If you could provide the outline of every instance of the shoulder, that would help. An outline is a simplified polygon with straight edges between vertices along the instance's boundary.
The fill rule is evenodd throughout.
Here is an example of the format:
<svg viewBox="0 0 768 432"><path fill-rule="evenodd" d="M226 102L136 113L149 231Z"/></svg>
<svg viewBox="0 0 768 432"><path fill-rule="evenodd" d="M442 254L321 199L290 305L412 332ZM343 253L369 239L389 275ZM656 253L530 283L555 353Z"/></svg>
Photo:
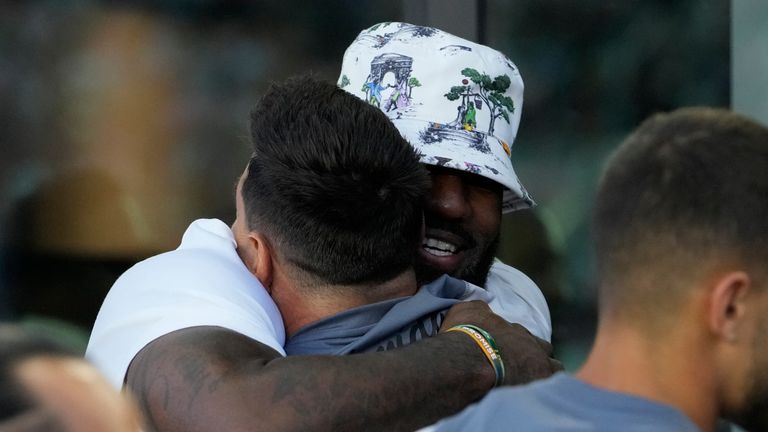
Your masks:
<svg viewBox="0 0 768 432"><path fill-rule="evenodd" d="M667 406L621 393L612 392L591 386L565 373L559 373L551 377L521 386L494 389L483 399L457 415L440 422L427 431L472 431L476 430L491 431L522 430L532 432L543 432L585 430L600 432L617 431L697 431L696 427L681 413Z"/></svg>
<svg viewBox="0 0 768 432"><path fill-rule="evenodd" d="M132 305L144 305L156 307L166 302L177 307L202 302L211 306L232 304L247 308L257 305L271 315L276 312L272 319L281 320L276 307L259 280L247 269L238 256L229 228L219 220L201 220L194 223L189 227L178 249L151 257L136 264L119 277L108 294L101 311L115 307L121 310L131 310ZM230 237L223 236L210 229L201 229L201 226L226 230Z"/></svg>
<svg viewBox="0 0 768 432"><path fill-rule="evenodd" d="M505 263L498 259L495 259L489 271L486 287L489 291L512 290L522 296L529 297L535 297L542 294L536 283L521 271Z"/></svg>
<svg viewBox="0 0 768 432"><path fill-rule="evenodd" d="M477 430L490 431L524 430L533 432L558 430L551 424L549 419L556 418L564 416L560 408L551 404L547 397L550 394L557 394L557 383L553 381L553 377L522 386L497 388L490 392L485 398L456 415L440 422L425 431L473 431Z"/></svg>
<svg viewBox="0 0 768 432"><path fill-rule="evenodd" d="M491 267L485 287L495 297L489 304L492 310L509 321L520 323L536 336L547 341L551 341L551 319L547 303L541 291L535 283L521 271L496 259Z"/></svg>
<svg viewBox="0 0 768 432"><path fill-rule="evenodd" d="M198 326L216 326L232 330L256 340L282 353L284 338L284 328L278 309L265 289L240 261L233 242L207 229L206 225L222 232L227 226L219 221L201 224L193 223L187 231L179 249L152 257L137 264L123 274L114 284L101 307L90 338L86 355L119 387L129 363L140 349L158 337L180 329Z"/></svg>
<svg viewBox="0 0 768 432"><path fill-rule="evenodd" d="M222 425L221 413L226 411L232 424L241 424L234 418L251 422L259 420L253 407L259 405L255 399L262 388L269 389L269 373L265 366L274 360L280 358L281 354L267 346L235 332L217 327L193 327L172 332L155 339L136 354L126 374L126 386L135 398L146 420L146 426L151 430L209 430Z"/></svg>

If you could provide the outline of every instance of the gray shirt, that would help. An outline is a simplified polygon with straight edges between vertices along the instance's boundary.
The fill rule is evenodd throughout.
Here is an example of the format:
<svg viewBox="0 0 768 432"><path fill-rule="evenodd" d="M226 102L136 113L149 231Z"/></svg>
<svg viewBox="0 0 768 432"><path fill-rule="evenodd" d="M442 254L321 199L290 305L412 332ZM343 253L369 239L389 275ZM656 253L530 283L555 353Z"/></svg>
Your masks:
<svg viewBox="0 0 768 432"><path fill-rule="evenodd" d="M313 323L301 329L285 342L285 350L288 355L307 354L322 354L337 355L386 350L409 344L427 337L437 334L447 309L457 302L467 299L477 290L482 290L463 281L446 276L443 276L433 282L421 287L415 295L389 300L352 309Z"/></svg>
<svg viewBox="0 0 768 432"><path fill-rule="evenodd" d="M471 431L482 431L486 432L501 431L552 432L567 431L614 432L698 432L699 430L688 417L673 407L643 398L621 393L609 391L592 386L564 373L558 373L552 377L524 386L495 389L478 403L458 414L422 430L422 432Z"/></svg>

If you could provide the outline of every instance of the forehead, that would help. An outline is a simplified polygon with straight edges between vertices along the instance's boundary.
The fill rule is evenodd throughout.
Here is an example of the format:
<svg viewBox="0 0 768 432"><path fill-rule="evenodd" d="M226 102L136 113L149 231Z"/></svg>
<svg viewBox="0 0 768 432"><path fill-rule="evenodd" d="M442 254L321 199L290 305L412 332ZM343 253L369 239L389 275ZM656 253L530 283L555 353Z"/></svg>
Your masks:
<svg viewBox="0 0 768 432"><path fill-rule="evenodd" d="M503 191L504 186L497 182L481 175L461 170L446 167L442 167L428 164L424 164L425 168L429 171L433 178L440 176L451 176L459 179L466 185L482 187L486 189Z"/></svg>

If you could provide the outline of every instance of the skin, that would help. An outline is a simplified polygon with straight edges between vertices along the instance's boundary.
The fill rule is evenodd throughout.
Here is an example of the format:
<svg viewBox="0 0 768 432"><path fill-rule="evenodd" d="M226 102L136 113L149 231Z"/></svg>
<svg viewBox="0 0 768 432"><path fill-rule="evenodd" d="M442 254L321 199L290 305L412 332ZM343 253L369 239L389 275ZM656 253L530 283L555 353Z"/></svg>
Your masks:
<svg viewBox="0 0 768 432"><path fill-rule="evenodd" d="M745 429L751 431L768 430L768 352L765 348L768 336L768 290L764 286L761 291L755 292L752 309L756 312L754 318L754 331L751 337L751 347L746 348L750 351L744 358L748 359L742 369L742 379L736 391L740 396L735 408L726 407L723 411L723 416L731 420Z"/></svg>
<svg viewBox="0 0 768 432"><path fill-rule="evenodd" d="M126 383L138 400L150 431L299 431L414 430L454 413L484 395L493 385L495 374L480 348L463 333L448 332L406 347L384 352L337 357L323 356L304 356L284 357L265 345L231 331L215 327L197 327L177 331L158 338L140 351L129 367ZM550 346L532 336L522 326L509 323L497 316L483 302L464 302L450 309L443 324L444 330L462 322L474 324L494 335L507 369L505 384L517 384L548 376L560 365L549 358ZM232 228L242 260L276 299L277 304L288 305L300 290L290 290L285 269L266 236L247 227L239 184L237 195L237 218ZM338 311L338 305L319 302L306 312L282 310L288 334L299 324ZM405 272L383 289L389 296L405 294L416 287L413 272ZM372 300L353 296L347 307Z"/></svg>
<svg viewBox="0 0 768 432"><path fill-rule="evenodd" d="M112 431L117 432L135 432L140 430L140 418L133 402L124 395L116 391L98 372L93 366L78 358L69 358L40 356L23 361L16 368L17 377L34 399L38 401L48 414L47 421L63 425L67 431L90 432ZM39 421L47 416L38 416Z"/></svg>
<svg viewBox="0 0 768 432"><path fill-rule="evenodd" d="M403 348L384 352L346 356L305 356L283 357L267 346L231 331L214 327L197 327L177 331L161 337L142 349L132 362L127 375L127 385L137 397L148 431L355 431L360 430L411 431L454 413L484 395L493 385L494 373L481 351L465 334L448 332ZM520 326L508 323L497 316L482 302L466 302L453 307L446 317L445 328L460 323L475 323L493 334L501 350L508 372L506 384L514 384L551 375L553 368L537 339Z"/></svg>
<svg viewBox="0 0 768 432"><path fill-rule="evenodd" d="M595 344L585 364L577 374L580 379L595 386L614 391L636 395L675 407L687 416L704 432L714 432L718 416L730 417L752 430L763 430L768 426L763 409L768 391L768 380L764 371L768 368L768 357L764 349L767 337L768 289L756 286L749 274L738 270L720 270L699 279L678 311L674 326L669 326L662 332L642 324L639 320L628 319L618 309L605 311L601 317Z"/></svg>
<svg viewBox="0 0 768 432"><path fill-rule="evenodd" d="M418 288L413 268L409 268L391 279L380 283L349 286L322 286L320 282L312 281L310 289L305 289L295 279L296 270L284 260L267 236L248 227L247 218L241 192L244 179L247 174L247 167L237 184L235 195L236 207L236 219L231 228L236 241L238 254L243 262L267 290L280 311L288 338L305 326L324 318L350 309L391 299L414 295Z"/></svg>
<svg viewBox="0 0 768 432"><path fill-rule="evenodd" d="M426 165L431 174L432 186L425 208L425 239L419 252L416 267L417 277L420 282L430 281L445 273L468 281L479 286L483 286L498 245L501 216L502 187L498 183L481 176L457 170ZM430 240L444 242L436 247L430 247Z"/></svg>

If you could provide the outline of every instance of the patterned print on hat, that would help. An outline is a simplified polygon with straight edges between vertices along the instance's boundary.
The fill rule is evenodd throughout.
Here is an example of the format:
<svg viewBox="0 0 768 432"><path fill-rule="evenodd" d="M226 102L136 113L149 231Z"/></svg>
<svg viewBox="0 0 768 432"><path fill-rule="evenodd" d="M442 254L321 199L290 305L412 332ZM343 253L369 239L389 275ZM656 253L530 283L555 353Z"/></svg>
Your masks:
<svg viewBox="0 0 768 432"><path fill-rule="evenodd" d="M420 152L423 163L465 171L489 178L504 186L503 212L530 207L535 204L514 173L511 161L511 148L519 125L522 102L523 84L518 70L510 60L498 51L457 37L437 29L404 23L381 23L361 32L346 52L338 85L385 112L404 136Z"/></svg>

